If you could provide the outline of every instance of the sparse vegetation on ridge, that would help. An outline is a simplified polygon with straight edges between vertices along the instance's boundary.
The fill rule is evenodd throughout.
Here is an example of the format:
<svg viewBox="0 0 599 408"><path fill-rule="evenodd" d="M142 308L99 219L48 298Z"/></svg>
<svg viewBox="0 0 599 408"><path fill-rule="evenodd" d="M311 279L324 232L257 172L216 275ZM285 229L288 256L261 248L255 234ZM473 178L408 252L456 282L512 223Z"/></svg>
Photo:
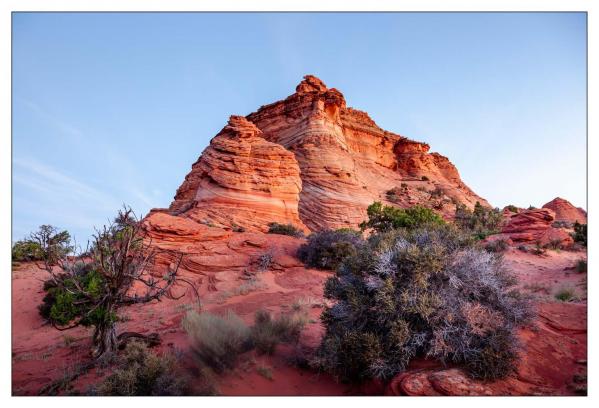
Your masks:
<svg viewBox="0 0 599 408"><path fill-rule="evenodd" d="M456 206L455 219L455 224L463 230L471 234L478 239L483 239L488 236L499 232L503 218L501 211L497 208L493 209L486 208L479 203L481 202L476 202L474 209L471 211L464 204Z"/></svg>
<svg viewBox="0 0 599 408"><path fill-rule="evenodd" d="M361 223L360 227L363 231L367 229L372 229L377 232L384 232L399 228L406 228L410 229L429 224L436 224L438 225L445 224L445 221L436 213L431 209L420 206L414 206L406 209L389 206L385 206L379 202L374 202L367 209L368 220Z"/></svg>
<svg viewBox="0 0 599 408"><path fill-rule="evenodd" d="M294 237L299 238L303 237L304 235L303 231L291 224L282 224L274 222L269 224L269 228L268 233L271 234L275 234L286 235Z"/></svg>
<svg viewBox="0 0 599 408"><path fill-rule="evenodd" d="M513 213L518 213L518 207L514 206L516 205L508 205L503 209L506 209Z"/></svg>

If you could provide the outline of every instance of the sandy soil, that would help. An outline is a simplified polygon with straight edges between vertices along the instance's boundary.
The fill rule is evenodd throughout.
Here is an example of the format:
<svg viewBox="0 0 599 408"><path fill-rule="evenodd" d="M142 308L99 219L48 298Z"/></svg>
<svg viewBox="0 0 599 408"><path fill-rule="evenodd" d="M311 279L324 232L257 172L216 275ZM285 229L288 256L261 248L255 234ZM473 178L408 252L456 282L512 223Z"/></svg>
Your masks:
<svg viewBox="0 0 599 408"><path fill-rule="evenodd" d="M583 252L549 251L543 257L511 249L505 255L506 265L517 273L522 289L536 295L539 308L539 325L555 334L550 343L538 341L539 329L526 329L520 334L524 341L531 341L532 346L526 348L523 360L534 369L532 375L538 375L544 364L555 365L547 368L545 386L535 388L535 392L547 394L573 394L577 392L566 379L586 371L586 273L581 274L572 269L578 259L587 257ZM13 395L36 395L43 386L66 375L77 364L89 360L91 330L82 328L61 332L44 323L36 310L44 295L42 285L47 273L30 264L22 264L14 269L12 275L12 373ZM299 347L314 348L324 331L318 318L322 309L322 286L330 273L305 268L290 256L299 243L286 237L279 243L282 250L275 254L275 263L270 270L255 274L257 284L247 292L237 290L244 282L246 268L219 268L217 272L188 276L198 282L204 310L221 312L230 308L250 323L256 310L263 308L275 313L289 310L295 301L303 298L311 319L302 335ZM289 362L295 351L293 346L281 345L273 356L256 355L253 351L245 354L235 370L216 379L220 395L323 395L406 394L405 389L393 384L387 387L375 382L356 387L336 382L332 377L299 368ZM195 308L195 300L189 293L184 298L133 306L122 311L127 320L119 325L119 331L158 332L163 340L157 351L177 350L188 356L189 343L180 323L186 311ZM85 391L89 385L98 382L110 372L106 369L92 369L73 383L74 390ZM557 301L553 295L564 286L575 288L578 300L567 304ZM429 369L431 362L415 362L411 369L417 372ZM556 378L555 364L559 365L563 376ZM514 388L515 392L532 393L528 388ZM265 369L273 374L270 379L259 372ZM497 393L510 392L498 387ZM556 358L546 360L548 354ZM568 326L575 319L577 324Z"/></svg>

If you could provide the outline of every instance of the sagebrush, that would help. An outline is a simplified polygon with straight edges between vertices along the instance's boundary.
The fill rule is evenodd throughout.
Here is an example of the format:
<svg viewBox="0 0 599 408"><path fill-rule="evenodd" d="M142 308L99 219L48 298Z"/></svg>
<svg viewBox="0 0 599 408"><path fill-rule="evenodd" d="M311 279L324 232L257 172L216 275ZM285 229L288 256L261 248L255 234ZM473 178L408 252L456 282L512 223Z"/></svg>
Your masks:
<svg viewBox="0 0 599 408"><path fill-rule="evenodd" d="M374 235L352 258L347 258L325 285L325 296L335 303L326 308L321 318L326 330L314 361L315 365L347 380L361 380L369 378L387 379L406 369L411 360L418 357L434 358L443 362L463 365L473 378L492 379L504 377L514 370L517 356L516 327L531 319L530 302L514 289L515 279L504 267L500 257L474 246L471 237L450 226L428 226L412 230L402 229Z"/></svg>
<svg viewBox="0 0 599 408"><path fill-rule="evenodd" d="M321 269L336 269L345 258L356 254L358 248L364 243L360 232L347 229L342 229L338 230L328 230L312 233L305 244L301 245L297 254L299 258L308 266Z"/></svg>

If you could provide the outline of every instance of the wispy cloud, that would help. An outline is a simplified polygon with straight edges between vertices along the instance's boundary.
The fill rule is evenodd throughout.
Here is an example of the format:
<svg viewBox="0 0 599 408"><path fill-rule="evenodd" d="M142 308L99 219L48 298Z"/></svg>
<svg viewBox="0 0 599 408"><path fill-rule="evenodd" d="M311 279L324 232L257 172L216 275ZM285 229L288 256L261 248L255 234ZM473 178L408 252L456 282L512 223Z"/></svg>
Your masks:
<svg viewBox="0 0 599 408"><path fill-rule="evenodd" d="M18 157L13 160L13 164L18 167L13 178L15 182L43 193L52 194L61 198L70 197L77 199L89 200L104 207L118 207L117 201L112 197L101 191L87 184L48 165L31 158L20 158Z"/></svg>
<svg viewBox="0 0 599 408"><path fill-rule="evenodd" d="M75 126L44 107L43 105L20 97L18 101L30 111L29 116L34 120L39 120L46 127L55 131L56 136L64 138L59 143L69 152L87 160L90 168L101 166L104 170L103 174L88 172L69 171L69 163L59 167L45 160L31 156L31 152L22 151L16 152L13 161L13 192L14 218L13 239L18 239L41 224L50 223L69 230L81 239L87 240L94 228L106 223L125 202L140 214L152 208L161 206L160 197L150 188L144 188L147 184L142 171L126 152L105 141L114 139L100 137L91 129L85 129Z"/></svg>
<svg viewBox="0 0 599 408"><path fill-rule="evenodd" d="M83 133L76 127L68 123L63 121L56 116L40 106L40 105L36 103L26 99L20 99L23 105L27 107L45 121L61 132L62 134L67 135L73 137L81 137Z"/></svg>

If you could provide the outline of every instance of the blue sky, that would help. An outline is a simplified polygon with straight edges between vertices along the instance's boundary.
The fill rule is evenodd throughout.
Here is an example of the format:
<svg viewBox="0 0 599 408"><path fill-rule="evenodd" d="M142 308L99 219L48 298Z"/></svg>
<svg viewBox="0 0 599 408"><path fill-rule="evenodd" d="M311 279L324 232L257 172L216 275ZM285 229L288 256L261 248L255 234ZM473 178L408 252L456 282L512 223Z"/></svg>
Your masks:
<svg viewBox="0 0 599 408"><path fill-rule="evenodd" d="M540 206L559 195L579 206L586 207L586 14L528 13L486 14L475 13L333 14L78 14L13 14L13 185L13 239L20 239L41 224L48 223L70 230L80 242L85 242L95 227L104 224L124 202L143 214L153 207L167 207L190 167L231 114L246 115L263 105L289 96L304 74L313 74L344 94L348 105L366 111L383 128L431 145L431 150L447 156L457 166L465 183L494 205Z"/></svg>

